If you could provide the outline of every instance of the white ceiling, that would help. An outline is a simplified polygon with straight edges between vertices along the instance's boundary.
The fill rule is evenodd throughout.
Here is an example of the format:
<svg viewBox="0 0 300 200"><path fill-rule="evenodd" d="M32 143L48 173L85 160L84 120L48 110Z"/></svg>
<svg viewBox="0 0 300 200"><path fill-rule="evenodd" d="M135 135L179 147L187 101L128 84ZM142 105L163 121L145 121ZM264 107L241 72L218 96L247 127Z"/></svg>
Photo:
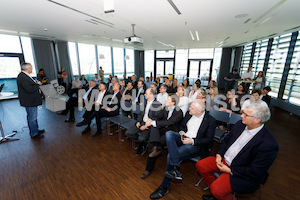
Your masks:
<svg viewBox="0 0 300 200"><path fill-rule="evenodd" d="M7 0L1 2L0 11L0 33L9 34L30 35L31 37L70 41L74 42L127 47L123 42L124 38L132 35L132 29L131 24L135 24L135 34L143 38L144 42L143 46L136 47L136 49L173 49L173 46L178 49L189 48L221 47L220 44L224 43L222 47L236 46L256 40L268 38L273 34L279 35L285 33L300 30L300 0L172 0L182 14L178 15L167 0L115 0L115 12L110 14L104 14L103 0ZM195 30L199 33L200 42L196 40ZM194 34L195 42L191 38L189 29ZM235 18L241 14L247 14L242 18ZM172 45L168 46L160 44L157 41ZM92 24L96 20L104 23ZM249 19L248 23L243 23Z"/></svg>

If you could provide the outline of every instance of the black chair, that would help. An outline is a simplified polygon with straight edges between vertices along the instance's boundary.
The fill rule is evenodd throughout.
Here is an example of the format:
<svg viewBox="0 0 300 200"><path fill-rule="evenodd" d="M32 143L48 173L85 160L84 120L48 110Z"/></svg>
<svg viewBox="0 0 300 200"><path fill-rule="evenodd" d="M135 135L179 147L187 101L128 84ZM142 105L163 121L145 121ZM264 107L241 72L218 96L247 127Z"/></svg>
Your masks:
<svg viewBox="0 0 300 200"><path fill-rule="evenodd" d="M218 121L223 122L227 124L228 124L230 117L229 118L230 114L229 113L221 111L218 111L214 109L210 109L209 111L209 115L210 115L216 119ZM226 133L228 131L222 130L217 127L214 135L214 140L215 140L220 143L222 140L222 139Z"/></svg>

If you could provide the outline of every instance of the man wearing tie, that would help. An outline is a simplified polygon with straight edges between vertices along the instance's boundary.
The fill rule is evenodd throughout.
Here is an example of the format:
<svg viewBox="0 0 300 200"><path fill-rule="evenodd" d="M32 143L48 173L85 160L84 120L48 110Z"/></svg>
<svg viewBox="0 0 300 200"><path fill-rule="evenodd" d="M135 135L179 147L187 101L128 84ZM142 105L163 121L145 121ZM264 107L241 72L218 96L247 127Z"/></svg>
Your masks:
<svg viewBox="0 0 300 200"><path fill-rule="evenodd" d="M141 101L141 99L143 103L143 100L141 98L143 97L144 93L144 81L138 81L137 88L133 90L137 93L134 94L137 94L136 97L132 103L133 104L141 105L142 104Z"/></svg>
<svg viewBox="0 0 300 200"><path fill-rule="evenodd" d="M30 75L32 72L32 65L29 63L23 63L21 66L22 72L20 72L17 78L18 92L20 104L21 106L25 107L27 114L27 120L31 138L41 138L45 137L41 134L45 132L44 130L39 130L38 128L37 115L37 106L42 105L42 99L39 87L39 86L43 84L39 81L35 81Z"/></svg>

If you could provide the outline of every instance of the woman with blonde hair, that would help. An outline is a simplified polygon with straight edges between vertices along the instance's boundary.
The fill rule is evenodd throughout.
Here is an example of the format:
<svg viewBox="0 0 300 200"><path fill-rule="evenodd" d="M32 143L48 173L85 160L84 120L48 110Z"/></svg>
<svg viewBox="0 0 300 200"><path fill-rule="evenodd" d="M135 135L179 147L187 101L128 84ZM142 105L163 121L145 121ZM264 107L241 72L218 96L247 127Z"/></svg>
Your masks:
<svg viewBox="0 0 300 200"><path fill-rule="evenodd" d="M179 97L179 101L177 105L182 111L183 112L183 116L185 116L186 112L188 111L189 105L189 99L185 94L185 88L183 86L179 86L177 87L177 91L176 95Z"/></svg>

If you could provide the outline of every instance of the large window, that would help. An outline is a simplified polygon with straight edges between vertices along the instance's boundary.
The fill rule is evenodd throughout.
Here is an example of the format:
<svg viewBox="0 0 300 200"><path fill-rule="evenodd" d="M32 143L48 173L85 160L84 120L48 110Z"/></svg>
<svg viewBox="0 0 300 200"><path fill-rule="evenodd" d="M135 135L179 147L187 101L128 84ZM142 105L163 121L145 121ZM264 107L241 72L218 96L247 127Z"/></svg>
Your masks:
<svg viewBox="0 0 300 200"><path fill-rule="evenodd" d="M144 61L145 71L145 77L149 76L149 78L152 71L152 77L154 77L154 73L153 75L154 69L154 51L148 50L146 50L144 55L145 55Z"/></svg>
<svg viewBox="0 0 300 200"><path fill-rule="evenodd" d="M242 59L241 66L239 70L240 71L240 75L244 73L243 72L247 71L248 68L250 64L250 60L252 48L252 43L245 45L244 47Z"/></svg>
<svg viewBox="0 0 300 200"><path fill-rule="evenodd" d="M79 55L80 67L81 74L86 76L88 80L89 79L92 79L95 75L97 73L96 60L95 47L94 45L84 44L78 44Z"/></svg>
<svg viewBox="0 0 300 200"><path fill-rule="evenodd" d="M202 48L200 49L190 49L189 52L189 59L212 59L214 55L213 56L214 50L213 48Z"/></svg>
<svg viewBox="0 0 300 200"><path fill-rule="evenodd" d="M285 64L289 46L291 37L291 33L280 36L274 37L274 41L273 41L271 53L268 65L268 69L266 77L267 79L266 85L269 85L272 89L272 90L269 94L269 95L274 97L278 97L278 94Z"/></svg>
<svg viewBox="0 0 300 200"><path fill-rule="evenodd" d="M300 106L300 32L298 32L298 37L296 42L292 60L291 63L289 72L285 89L283 98L288 100L290 103L295 104Z"/></svg>
<svg viewBox="0 0 300 200"><path fill-rule="evenodd" d="M25 62L29 63L33 66L32 75L34 77L38 76L37 75L35 64L33 56L33 52L32 47L31 38L27 37L21 37L21 39L24 55ZM44 72L47 73L47 72L48 71Z"/></svg>
<svg viewBox="0 0 300 200"><path fill-rule="evenodd" d="M179 79L178 80L178 83L181 82L185 81L184 80L187 76L188 57L188 50L186 49L179 49L181 50L176 50L175 65L175 78Z"/></svg>
<svg viewBox="0 0 300 200"><path fill-rule="evenodd" d="M69 55L71 63L72 73L75 77L75 75L79 75L79 70L77 56L76 43L70 42L68 42Z"/></svg>
<svg viewBox="0 0 300 200"><path fill-rule="evenodd" d="M19 37L18 36L4 35L0 34L0 52L5 53L22 53Z"/></svg>
<svg viewBox="0 0 300 200"><path fill-rule="evenodd" d="M126 49L125 51L126 55L125 53L126 70L126 76L130 76L134 74L134 50L130 49Z"/></svg>
<svg viewBox="0 0 300 200"><path fill-rule="evenodd" d="M263 71L264 62L266 54L266 52L268 44L268 39L260 41L257 42L254 57L253 62L252 69L254 76L255 77L256 77L259 71Z"/></svg>
<svg viewBox="0 0 300 200"><path fill-rule="evenodd" d="M20 57L0 57L0 78L16 78L21 71L20 63L19 58Z"/></svg>
<svg viewBox="0 0 300 200"><path fill-rule="evenodd" d="M113 52L114 68L114 75L117 75L118 78L122 78L124 73L124 50L123 48L119 48L113 47Z"/></svg>
<svg viewBox="0 0 300 200"><path fill-rule="evenodd" d="M217 80L219 72L220 66L222 55L222 48L215 48L214 50L213 63L213 67L212 72L211 79L217 81L218 83L218 80Z"/></svg>
<svg viewBox="0 0 300 200"><path fill-rule="evenodd" d="M164 51L157 51L156 54L157 52L156 57L159 58L174 58L174 50L168 50Z"/></svg>
<svg viewBox="0 0 300 200"><path fill-rule="evenodd" d="M99 63L99 67L102 66L102 68L104 71L104 78L108 78L111 73L112 75L112 71L111 54L111 47L103 46L98 46L98 55Z"/></svg>

